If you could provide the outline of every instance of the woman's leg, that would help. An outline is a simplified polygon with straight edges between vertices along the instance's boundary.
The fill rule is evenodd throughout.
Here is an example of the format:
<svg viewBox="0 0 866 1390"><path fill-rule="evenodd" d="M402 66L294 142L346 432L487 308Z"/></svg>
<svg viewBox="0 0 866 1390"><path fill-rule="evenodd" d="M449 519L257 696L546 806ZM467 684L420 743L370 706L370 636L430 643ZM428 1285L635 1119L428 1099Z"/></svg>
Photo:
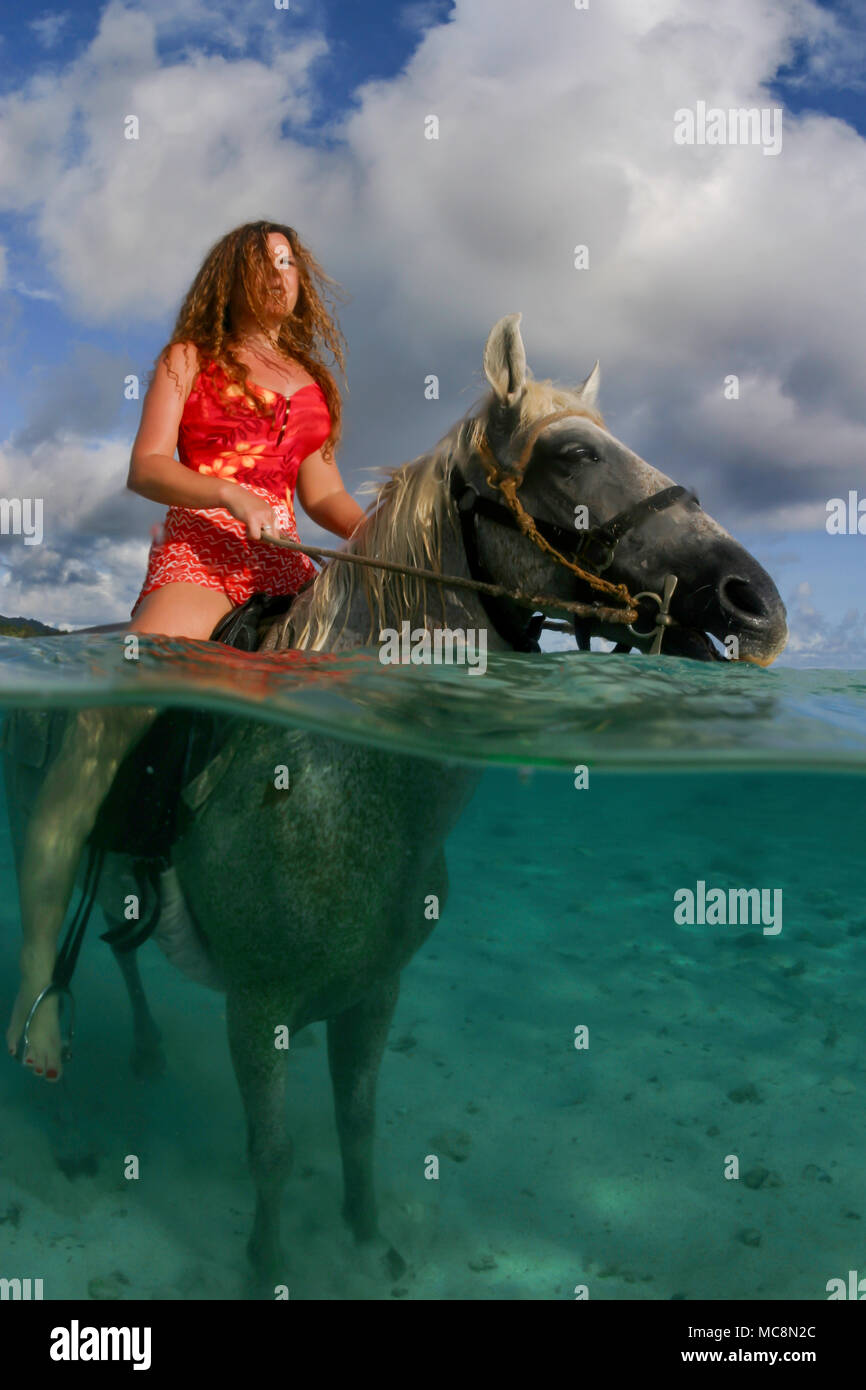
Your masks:
<svg viewBox="0 0 866 1390"><path fill-rule="evenodd" d="M42 784L27 827L19 874L19 892L23 935L21 957L22 982L6 1036L10 1054L15 1055L29 1010L39 993L50 983L55 964L57 940L74 886L82 848L122 759L150 726L157 712L153 708L115 707L82 710L68 721L61 747ZM176 582L153 591L138 604L128 630L133 632L207 639L218 621L233 607L224 592ZM40 1004L29 1029L29 1046L23 1061L33 1072L56 1081L61 1073L60 1039L57 996L51 995Z"/></svg>

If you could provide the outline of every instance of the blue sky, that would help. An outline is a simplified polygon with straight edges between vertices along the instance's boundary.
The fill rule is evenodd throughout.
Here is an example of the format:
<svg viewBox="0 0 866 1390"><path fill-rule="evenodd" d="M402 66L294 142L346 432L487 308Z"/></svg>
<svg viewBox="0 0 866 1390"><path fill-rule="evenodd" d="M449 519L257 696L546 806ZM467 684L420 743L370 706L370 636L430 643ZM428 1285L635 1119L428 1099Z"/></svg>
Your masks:
<svg viewBox="0 0 866 1390"><path fill-rule="evenodd" d="M557 0L464 0L402 5L325 0L279 12L255 0L114 1L5 11L0 43L0 494L24 496L23 475L46 495L46 544L37 549L0 536L0 611L72 625L125 618L142 578L151 524L162 512L123 488L140 406L122 401L123 376L148 373L204 251L225 230L257 215L296 224L351 297L340 317L350 347L342 473L353 491L378 466L393 466L429 447L481 392L480 353L492 322L516 308L534 374L576 383L601 358L603 407L611 431L664 472L698 487L704 506L750 548L775 577L792 616L791 662L866 666L866 537L826 535L826 499L866 486L863 303L866 200L866 18L861 5L795 0L608 0L579 15ZM777 159L753 149L675 149L668 133L673 110L702 100L721 106L783 106L785 143ZM118 116L137 110L147 134L134 154L117 136ZM569 260L576 240L590 244L593 268L581 279ZM439 113L443 135L434 149L418 135L426 112ZM729 371L741 376L741 401L722 403L719 383ZM419 385L430 370L441 376L442 400L427 403ZM299 513L301 535L324 539Z"/></svg>
<svg viewBox="0 0 866 1390"><path fill-rule="evenodd" d="M804 41L796 44L791 59L780 67L774 81L768 84L769 91L785 103L788 110L793 113L812 111L835 117L849 124L862 135L866 137L866 103L863 98L863 43L866 32L866 10L859 0L819 0L817 7L839 21L841 31L849 37L851 45L850 68L845 73L836 72L834 80L828 81L827 76L812 71L810 45Z"/></svg>

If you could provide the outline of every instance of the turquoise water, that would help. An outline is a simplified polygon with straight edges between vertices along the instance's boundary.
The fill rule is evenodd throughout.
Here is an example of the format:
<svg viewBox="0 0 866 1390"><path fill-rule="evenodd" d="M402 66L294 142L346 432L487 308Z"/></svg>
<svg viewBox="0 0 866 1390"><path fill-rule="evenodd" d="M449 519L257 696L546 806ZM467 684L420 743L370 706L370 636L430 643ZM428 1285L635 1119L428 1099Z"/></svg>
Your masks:
<svg viewBox="0 0 866 1390"><path fill-rule="evenodd" d="M250 657L205 644L152 640L131 663L113 635L0 641L0 706L62 708L111 703L192 704L440 761L476 763L479 787L446 844L451 895L437 929L407 967L380 1074L376 1166L382 1226L408 1267L384 1280L362 1262L340 1219L341 1178L322 1022L304 1031L291 1053L287 1105L296 1161L282 1204L291 1298L570 1299L585 1285L591 1299L825 1299L827 1281L864 1267L866 903L863 898L866 675L699 665L668 659L573 654L491 657L484 678L457 669L381 667L372 655ZM77 1043L65 1085L49 1089L9 1061L0 1071L0 1277L42 1277L45 1297L241 1298L253 1199L241 1106L227 1048L223 997L187 981L148 942L139 954L143 982L165 1041L167 1073L144 1082L129 1073L129 1002L95 914L76 975ZM766 889L766 915L750 922L676 920L677 893ZM3 879L0 975L4 1022L15 990L18 920L9 832L0 841ZM66 1177L53 1158L62 1117L94 1159L93 1170ZM141 1155L141 1179L124 1178L125 1155ZM424 1178L429 1154L440 1159L438 1181ZM588 768L588 786L576 788L574 767Z"/></svg>

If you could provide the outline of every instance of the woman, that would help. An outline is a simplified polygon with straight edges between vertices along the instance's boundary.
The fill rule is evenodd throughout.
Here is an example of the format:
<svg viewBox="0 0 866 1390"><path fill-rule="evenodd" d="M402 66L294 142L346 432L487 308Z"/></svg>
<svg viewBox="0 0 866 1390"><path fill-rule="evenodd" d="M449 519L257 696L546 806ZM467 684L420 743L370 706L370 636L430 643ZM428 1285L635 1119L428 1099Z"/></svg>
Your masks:
<svg viewBox="0 0 866 1390"><path fill-rule="evenodd" d="M343 368L342 336L326 309L319 287L333 284L290 226L256 221L224 236L208 253L182 305L171 340L159 355L133 448L127 485L135 492L169 506L163 533L152 544L145 581L133 609L129 631L207 640L220 620L255 592L291 593L317 572L308 558L262 541L264 533L297 536L293 508L294 490L312 521L344 538L352 534L365 513L346 491L333 458L342 418L338 390L318 353L326 346ZM83 711L69 720L61 748L42 785L28 828L19 875L23 938L21 958L22 982L6 1035L10 1053L15 1056L33 1002L52 979L58 936L73 888L81 851L120 761L153 721L152 709L118 708ZM54 1082L62 1072L57 996L48 995L30 1021L24 1066Z"/></svg>

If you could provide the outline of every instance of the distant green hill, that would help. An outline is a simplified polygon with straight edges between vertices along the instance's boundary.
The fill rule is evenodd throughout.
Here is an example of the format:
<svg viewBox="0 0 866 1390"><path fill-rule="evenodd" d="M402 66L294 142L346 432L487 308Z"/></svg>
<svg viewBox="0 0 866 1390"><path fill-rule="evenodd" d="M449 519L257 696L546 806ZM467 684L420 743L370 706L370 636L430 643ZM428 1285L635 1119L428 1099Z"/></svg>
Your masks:
<svg viewBox="0 0 866 1390"><path fill-rule="evenodd" d="M26 637L38 635L56 634L62 630L32 619L21 617L6 617L0 614L0 635L5 636Z"/></svg>

